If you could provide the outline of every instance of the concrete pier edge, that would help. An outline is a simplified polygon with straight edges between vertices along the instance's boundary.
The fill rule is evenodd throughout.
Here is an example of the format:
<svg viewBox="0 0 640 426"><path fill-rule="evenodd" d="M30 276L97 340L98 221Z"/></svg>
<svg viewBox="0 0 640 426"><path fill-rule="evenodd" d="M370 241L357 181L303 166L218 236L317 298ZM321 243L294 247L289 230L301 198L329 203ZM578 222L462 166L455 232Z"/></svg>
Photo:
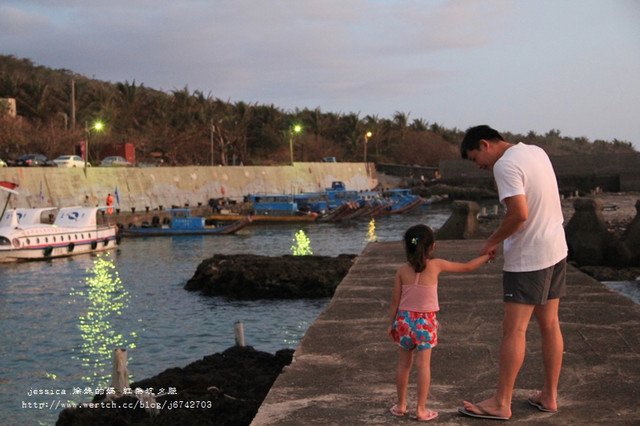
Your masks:
<svg viewBox="0 0 640 426"><path fill-rule="evenodd" d="M405 260L400 242L369 243L357 259L326 308L309 328L295 351L294 361L277 379L252 422L253 426L316 424L413 424L411 417L415 409L415 376L411 376L409 415L398 419L387 411L395 401L396 394L394 376L397 349L386 335L388 304L396 267ZM516 385L510 422L533 424L640 424L640 306L570 266L567 277L568 295L561 303L560 316L565 343L564 361L559 390L559 413L542 413L526 402L526 398L542 386L542 359L539 330L533 319L529 327L526 357ZM441 310L438 315L441 326L439 344L432 353L432 378L429 407L441 413L434 423L455 425L478 424L495 424L495 421L471 419L460 416L456 410L463 399L480 400L491 395L497 381L497 364L502 321L501 278L502 258L498 257L496 262L471 273L442 275L439 284ZM463 261L476 255L482 244L481 240L438 241L436 256Z"/></svg>

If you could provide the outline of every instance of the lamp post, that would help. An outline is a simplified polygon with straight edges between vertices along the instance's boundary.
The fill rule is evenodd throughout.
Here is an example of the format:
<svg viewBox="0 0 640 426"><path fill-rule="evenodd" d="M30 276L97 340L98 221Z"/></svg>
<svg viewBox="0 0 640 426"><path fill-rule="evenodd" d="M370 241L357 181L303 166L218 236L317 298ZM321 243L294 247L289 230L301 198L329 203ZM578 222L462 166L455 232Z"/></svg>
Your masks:
<svg viewBox="0 0 640 426"><path fill-rule="evenodd" d="M84 171L86 175L89 153L89 141L91 130L94 130L98 132L102 131L104 128L104 123L97 119L90 128L85 121L85 126L86 138L85 142L84 163Z"/></svg>
<svg viewBox="0 0 640 426"><path fill-rule="evenodd" d="M367 131L364 136L364 160L365 166L366 168L367 158L367 147L369 138L374 134L370 131Z"/></svg>
<svg viewBox="0 0 640 426"><path fill-rule="evenodd" d="M289 130L289 134L290 156L290 161L292 166L294 162L293 146L293 142L294 136L302 132L302 126L299 124L294 124Z"/></svg>

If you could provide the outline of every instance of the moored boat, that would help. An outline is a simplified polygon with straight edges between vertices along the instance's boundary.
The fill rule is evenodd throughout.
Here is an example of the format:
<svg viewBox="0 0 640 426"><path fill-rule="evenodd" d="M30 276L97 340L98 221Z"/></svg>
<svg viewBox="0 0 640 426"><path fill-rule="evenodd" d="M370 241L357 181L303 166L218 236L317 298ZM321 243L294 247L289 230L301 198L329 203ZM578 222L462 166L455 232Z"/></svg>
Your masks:
<svg viewBox="0 0 640 426"><path fill-rule="evenodd" d="M396 214L400 214L405 213L425 203L425 200L421 197L412 193L410 189L399 188L397 189L391 189L383 192L383 196L387 199L391 200L391 204L380 212L381 215Z"/></svg>
<svg viewBox="0 0 640 426"><path fill-rule="evenodd" d="M318 216L315 212L305 213L307 214L285 215L270 215L266 214L260 215L244 215L232 213L218 213L212 214L206 217L206 221L221 222L233 222L242 220L248 217L253 222L312 222L317 220Z"/></svg>
<svg viewBox="0 0 640 426"><path fill-rule="evenodd" d="M96 214L101 207L72 207L60 208L52 224L47 222L53 215L47 213L47 221L43 221L42 217L46 212L56 210L55 208L29 208L7 209L11 195L19 193L14 189L18 186L10 182L2 181L0 185L0 189L6 191L8 195L0 216L0 263L48 259L102 251L115 248L119 241L116 225L98 225Z"/></svg>
<svg viewBox="0 0 640 426"><path fill-rule="evenodd" d="M49 209L13 209L5 211L0 224L0 262L4 263L31 260L38 260L69 256L101 251L116 248L118 241L116 225L98 225L96 217L99 207L69 207L60 209L53 224L41 222L41 214Z"/></svg>
<svg viewBox="0 0 640 426"><path fill-rule="evenodd" d="M166 224L160 224L156 226L131 226L121 230L122 236L131 237L162 236L195 235L220 235L231 234L249 225L253 220L248 216L227 225L221 226L208 226L204 217L192 216L190 210L185 208L177 208L168 210L171 216L170 223Z"/></svg>
<svg viewBox="0 0 640 426"><path fill-rule="evenodd" d="M251 208L252 212L249 216L252 222L309 222L314 221L318 218L319 214L311 209L308 204L302 204L294 196L279 194L252 194L247 197L247 201L251 204ZM221 222L236 221L241 220L247 217L239 214L219 212L206 217L207 221ZM317 206L318 201L305 198L309 202L314 202L313 206Z"/></svg>

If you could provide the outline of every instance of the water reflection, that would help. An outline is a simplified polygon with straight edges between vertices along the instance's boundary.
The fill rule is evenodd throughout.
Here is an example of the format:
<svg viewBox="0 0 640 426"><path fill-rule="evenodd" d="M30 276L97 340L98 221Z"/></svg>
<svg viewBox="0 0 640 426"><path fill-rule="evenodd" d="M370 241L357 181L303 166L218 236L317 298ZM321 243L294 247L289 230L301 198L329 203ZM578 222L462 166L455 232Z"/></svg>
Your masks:
<svg viewBox="0 0 640 426"><path fill-rule="evenodd" d="M313 255L313 250L312 252L310 240L304 231L305 230L300 230L295 234L294 241L294 245L290 247L292 255L297 256Z"/></svg>
<svg viewBox="0 0 640 426"><path fill-rule="evenodd" d="M368 228L366 241L368 242L372 242L377 241L375 218L371 218L371 219L368 225Z"/></svg>
<svg viewBox="0 0 640 426"><path fill-rule="evenodd" d="M71 295L74 302L86 304L86 310L82 309L78 319L78 327L80 331L82 344L76 349L79 353L78 358L81 362L85 374L82 378L87 384L107 386L110 374L112 353L115 348L135 348L134 340L137 336L135 332L129 332L130 341L124 335L117 325L117 320L123 318L123 312L128 306L130 296L124 287L113 262L107 254L95 258L92 268L88 270L85 279L86 288L81 290L72 289Z"/></svg>

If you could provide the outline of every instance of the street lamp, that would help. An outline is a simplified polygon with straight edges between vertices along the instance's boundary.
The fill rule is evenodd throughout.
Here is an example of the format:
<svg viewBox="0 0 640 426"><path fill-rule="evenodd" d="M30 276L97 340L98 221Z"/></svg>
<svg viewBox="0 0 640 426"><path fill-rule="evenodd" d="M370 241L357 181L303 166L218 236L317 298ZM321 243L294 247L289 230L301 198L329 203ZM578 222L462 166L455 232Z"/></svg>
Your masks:
<svg viewBox="0 0 640 426"><path fill-rule="evenodd" d="M85 126L86 138L85 142L84 163L84 170L86 175L89 152L89 141L91 130L95 130L97 132L101 132L104 128L104 124L101 120L96 120L90 128L85 121Z"/></svg>
<svg viewBox="0 0 640 426"><path fill-rule="evenodd" d="M370 131L367 131L364 136L364 162L366 166L367 160L367 146L369 138L374 134Z"/></svg>
<svg viewBox="0 0 640 426"><path fill-rule="evenodd" d="M290 156L291 164L292 166L294 162L293 147L293 142L294 136L301 133L303 129L301 125L299 124L294 124L289 130L289 134Z"/></svg>

